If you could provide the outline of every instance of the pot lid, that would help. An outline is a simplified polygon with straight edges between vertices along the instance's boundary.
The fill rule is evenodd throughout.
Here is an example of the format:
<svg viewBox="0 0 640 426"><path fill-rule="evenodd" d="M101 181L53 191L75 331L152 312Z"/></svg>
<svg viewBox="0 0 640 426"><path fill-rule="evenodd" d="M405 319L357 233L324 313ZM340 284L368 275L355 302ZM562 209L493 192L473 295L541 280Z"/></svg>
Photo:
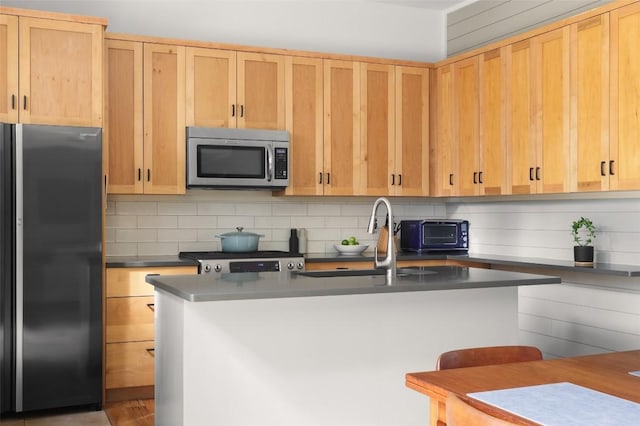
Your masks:
<svg viewBox="0 0 640 426"><path fill-rule="evenodd" d="M247 232L243 231L244 227L236 227L236 231L226 233L218 235L218 237L262 237L265 235L261 234L257 234L252 232Z"/></svg>

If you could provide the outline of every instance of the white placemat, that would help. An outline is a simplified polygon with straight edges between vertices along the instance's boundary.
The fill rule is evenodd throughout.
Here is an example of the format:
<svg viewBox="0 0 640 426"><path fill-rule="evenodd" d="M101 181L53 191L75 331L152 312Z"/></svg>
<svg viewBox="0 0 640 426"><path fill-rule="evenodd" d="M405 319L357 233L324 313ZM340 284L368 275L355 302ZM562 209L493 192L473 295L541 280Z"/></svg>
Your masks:
<svg viewBox="0 0 640 426"><path fill-rule="evenodd" d="M604 393L570 383L563 382L550 384L473 393L469 396L545 426L581 426L590 425L607 426L640 426L640 404Z"/></svg>

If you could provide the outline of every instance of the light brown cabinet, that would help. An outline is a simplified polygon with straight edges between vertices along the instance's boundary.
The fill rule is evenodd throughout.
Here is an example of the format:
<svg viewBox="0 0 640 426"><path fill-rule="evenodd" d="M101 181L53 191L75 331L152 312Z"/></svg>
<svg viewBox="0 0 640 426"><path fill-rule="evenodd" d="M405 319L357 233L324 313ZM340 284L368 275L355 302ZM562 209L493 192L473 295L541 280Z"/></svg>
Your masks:
<svg viewBox="0 0 640 426"><path fill-rule="evenodd" d="M154 307L153 286L144 282L147 274L167 274L176 275L197 273L196 266L175 266L173 267L124 268L106 268L105 329L105 380L106 400L111 401L153 396L154 380Z"/></svg>
<svg viewBox="0 0 640 426"><path fill-rule="evenodd" d="M392 195L395 191L395 185L400 182L400 177L396 175L395 158L396 154L395 129L395 67L391 65L360 63L360 106L361 110L360 119L360 150L361 162L353 164L352 168L360 173L360 189L357 195Z"/></svg>
<svg viewBox="0 0 640 426"><path fill-rule="evenodd" d="M535 192L535 170L532 166L535 162L534 133L534 101L531 40L528 39L506 46L506 82L507 86L505 99L506 111L506 124L507 170L508 192L512 194L527 194Z"/></svg>
<svg viewBox="0 0 640 426"><path fill-rule="evenodd" d="M571 141L575 164L576 175L571 190L580 192L609 190L610 170L614 168L610 161L609 126L610 109L609 94L610 57L609 52L609 13L571 24L571 98L576 100L571 104L571 116L574 123L571 127Z"/></svg>
<svg viewBox="0 0 640 426"><path fill-rule="evenodd" d="M184 194L186 190L185 171L185 47L125 40L107 39L105 44L107 53L106 106L106 121L105 136L108 146L108 193L142 194Z"/></svg>
<svg viewBox="0 0 640 426"><path fill-rule="evenodd" d="M634 3L625 7L613 10L610 15L611 35L611 101L610 154L609 181L611 190L635 190L640 189L640 125L640 70L640 57L637 52L640 38L640 3Z"/></svg>
<svg viewBox="0 0 640 426"><path fill-rule="evenodd" d="M19 100L18 85L18 17L9 15L0 15L0 118L0 122L13 123L18 123L18 104Z"/></svg>
<svg viewBox="0 0 640 426"><path fill-rule="evenodd" d="M360 145L360 89L360 63L350 61L324 60L324 170L323 174L325 195L355 195L361 192L360 168L361 158Z"/></svg>
<svg viewBox="0 0 640 426"><path fill-rule="evenodd" d="M479 195L479 183L482 179L480 164L479 135L479 58L475 56L455 63L453 72L454 100L453 104L454 112L454 130L452 143L457 145L457 164L458 178L456 195Z"/></svg>
<svg viewBox="0 0 640 426"><path fill-rule="evenodd" d="M507 193L506 174L505 110L504 103L506 91L505 77L506 69L505 48L498 48L480 55L479 60L479 158L478 176L474 176L478 186L478 194L483 195L499 195Z"/></svg>
<svg viewBox="0 0 640 426"><path fill-rule="evenodd" d="M45 124L102 127L103 30L107 20L55 14L55 19L6 14L1 14L0 20L0 67L3 71L0 75L0 117L2 121L30 124ZM45 17L48 13L39 13Z"/></svg>
<svg viewBox="0 0 640 426"><path fill-rule="evenodd" d="M390 191L390 195L407 196L424 196L429 195L429 163L430 159L429 140L429 81L430 73L428 69L424 68L401 66L395 66L395 109L395 167L392 177L392 186L395 190Z"/></svg>
<svg viewBox="0 0 640 426"><path fill-rule="evenodd" d="M535 160L531 165L530 176L534 177L531 188L534 193L554 193L569 192L572 179L571 171L572 159L570 145L570 36L569 25L559 29L534 37L532 41L534 62L533 66L535 95L534 100L535 125L534 150Z"/></svg>
<svg viewBox="0 0 640 426"><path fill-rule="evenodd" d="M435 113L432 112L432 124L431 129L433 136L431 142L433 153L431 157L432 195L437 196L450 196L458 194L459 180L457 167L458 147L454 137L454 113L455 103L454 92L453 63L439 67L435 71L433 96L435 96Z"/></svg>
<svg viewBox="0 0 640 426"><path fill-rule="evenodd" d="M290 134L290 184L285 191L285 195L324 195L324 164L323 115L323 59L312 58L294 57L289 56L285 60L285 83L286 127Z"/></svg>
<svg viewBox="0 0 640 426"><path fill-rule="evenodd" d="M252 128L265 129L285 129L284 56L277 55L203 48L187 47L187 126Z"/></svg>

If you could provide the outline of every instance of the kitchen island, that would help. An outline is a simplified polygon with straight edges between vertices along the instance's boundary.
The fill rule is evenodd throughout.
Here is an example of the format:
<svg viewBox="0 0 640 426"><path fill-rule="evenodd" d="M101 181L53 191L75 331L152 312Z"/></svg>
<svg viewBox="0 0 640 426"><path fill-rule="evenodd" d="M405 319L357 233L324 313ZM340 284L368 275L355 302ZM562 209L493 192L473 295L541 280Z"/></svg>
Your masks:
<svg viewBox="0 0 640 426"><path fill-rule="evenodd" d="M439 353L458 347L518 343L517 286L559 283L558 277L460 267L442 266L403 272L389 285L384 276L352 276L330 277L277 272L179 276L147 276L146 281L155 286L156 294L156 425L424 425L429 419L428 403L404 386L405 372L431 370Z"/></svg>

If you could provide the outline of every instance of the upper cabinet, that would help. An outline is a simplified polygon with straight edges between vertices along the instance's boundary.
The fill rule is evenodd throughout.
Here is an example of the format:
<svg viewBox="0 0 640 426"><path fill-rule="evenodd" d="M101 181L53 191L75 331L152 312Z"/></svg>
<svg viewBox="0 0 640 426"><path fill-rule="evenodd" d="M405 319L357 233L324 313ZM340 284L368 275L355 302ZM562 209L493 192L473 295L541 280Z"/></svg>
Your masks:
<svg viewBox="0 0 640 426"><path fill-rule="evenodd" d="M354 169L360 171L361 195L388 195L393 193L396 185L400 183L400 175L396 176L395 167L395 67L391 65L360 63L360 70L360 100L361 104L360 127L361 136L360 143L360 150L361 160L360 164L354 164Z"/></svg>
<svg viewBox="0 0 640 426"><path fill-rule="evenodd" d="M640 189L640 56L638 52L640 37L640 3L634 3L625 7L613 10L611 14L611 102L610 157L609 166L603 166L609 175L610 190L625 190Z"/></svg>
<svg viewBox="0 0 640 426"><path fill-rule="evenodd" d="M154 194L184 194L186 190L185 173L186 152L185 111L185 47L160 44L144 43L144 80L144 192Z"/></svg>
<svg viewBox="0 0 640 426"><path fill-rule="evenodd" d="M103 138L107 145L107 154L105 160L105 166L108 171L108 186L107 191L111 193L140 194L144 192L143 166L143 43L134 41L114 40L106 39L105 44L106 75L105 82L105 124L103 134Z"/></svg>
<svg viewBox="0 0 640 426"><path fill-rule="evenodd" d="M51 14L52 19L4 14L0 18L0 65L2 72L0 79L0 94L2 98L0 109L0 118L10 122L43 124L102 127L102 97L103 31L106 20L89 18L85 21L82 17Z"/></svg>
<svg viewBox="0 0 640 426"><path fill-rule="evenodd" d="M187 58L186 88L187 92L186 115L186 124L190 126L211 127L230 127L268 129L285 129L285 56L276 55L192 47L188 47L186 52Z"/></svg>
<svg viewBox="0 0 640 426"><path fill-rule="evenodd" d="M478 64L479 70L479 159L478 175L474 177L480 195L499 195L507 193L506 176L505 110L506 81L505 77L506 69L506 48L498 48L480 55Z"/></svg>
<svg viewBox="0 0 640 426"><path fill-rule="evenodd" d="M18 105L19 101L18 88L18 17L9 15L0 15L0 122L18 123Z"/></svg>
<svg viewBox="0 0 640 426"><path fill-rule="evenodd" d="M432 92L434 97L435 112L432 112L432 122L431 131L432 137L431 144L433 151L430 164L432 195L437 196L448 196L457 195L459 184L458 167L457 169L458 147L454 135L454 115L455 109L454 92L453 63L436 68L433 84L434 88Z"/></svg>
<svg viewBox="0 0 640 426"><path fill-rule="evenodd" d="M186 126L212 127L236 127L236 52L232 51L191 47L186 47Z"/></svg>
<svg viewBox="0 0 640 426"><path fill-rule="evenodd" d="M535 162L531 165L533 172L529 174L534 178L536 193L550 193L569 192L572 179L571 171L572 159L570 148L570 36L569 26L558 29L535 37L532 41L533 46L535 102L534 110L535 116Z"/></svg>
<svg viewBox="0 0 640 426"><path fill-rule="evenodd" d="M454 96L454 110L453 117L454 123L453 143L457 145L457 168L458 174L457 195L479 195L482 176L480 164L479 135L479 57L475 56L455 63L453 72Z"/></svg>
<svg viewBox="0 0 640 426"><path fill-rule="evenodd" d="M108 145L108 192L130 194L182 194L186 191L185 170L185 47L172 45L124 40L109 40L105 43L107 52L106 113L105 139Z"/></svg>
<svg viewBox="0 0 640 426"><path fill-rule="evenodd" d="M610 64L609 45L609 14L607 13L571 25L571 100L571 115L572 119L571 134L572 154L575 160L575 174L572 191L601 191L609 189L610 172L614 169L610 159L609 126L610 112L609 89Z"/></svg>
<svg viewBox="0 0 640 426"><path fill-rule="evenodd" d="M395 109L395 170L392 175L392 195L413 196L429 196L429 92L429 70L424 68L401 66L395 66Z"/></svg>
<svg viewBox="0 0 640 426"><path fill-rule="evenodd" d="M360 177L360 164L362 160L360 149L360 77L360 63L350 61L324 60L324 170L323 174L325 195L356 195L360 193L361 184Z"/></svg>
<svg viewBox="0 0 640 426"><path fill-rule="evenodd" d="M285 195L323 195L324 191L323 114L323 59L296 57L287 57L285 61L286 128L290 134L290 184L285 191Z"/></svg>
<svg viewBox="0 0 640 426"><path fill-rule="evenodd" d="M524 40L506 47L506 78L505 115L507 158L507 171L508 193L517 194L527 194L535 192L535 172L540 173L540 169L535 169L534 123L533 118L534 102L531 40Z"/></svg>

